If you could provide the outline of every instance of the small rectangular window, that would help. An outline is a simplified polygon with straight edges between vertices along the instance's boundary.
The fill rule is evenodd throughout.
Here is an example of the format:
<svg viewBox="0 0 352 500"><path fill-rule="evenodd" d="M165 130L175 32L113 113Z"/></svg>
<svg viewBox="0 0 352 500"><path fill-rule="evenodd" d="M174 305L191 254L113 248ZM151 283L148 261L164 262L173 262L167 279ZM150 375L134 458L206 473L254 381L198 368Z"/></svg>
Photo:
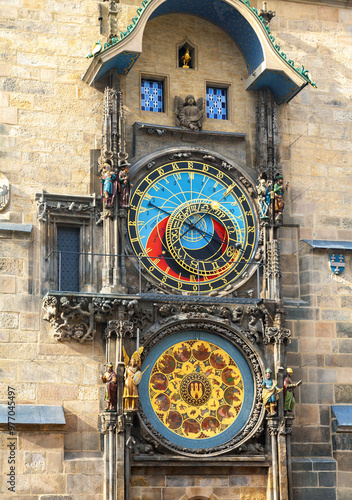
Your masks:
<svg viewBox="0 0 352 500"><path fill-rule="evenodd" d="M227 92L227 88L220 88L207 86L206 91L206 100L207 118L213 119L228 120Z"/></svg>
<svg viewBox="0 0 352 500"><path fill-rule="evenodd" d="M57 226L57 249L58 255L57 264L58 270L57 274L58 278L58 287L59 291L79 291L79 282L80 240L80 227Z"/></svg>
<svg viewBox="0 0 352 500"><path fill-rule="evenodd" d="M160 112L164 112L164 94L163 81L159 81L143 79L141 81L141 108L143 111Z"/></svg>

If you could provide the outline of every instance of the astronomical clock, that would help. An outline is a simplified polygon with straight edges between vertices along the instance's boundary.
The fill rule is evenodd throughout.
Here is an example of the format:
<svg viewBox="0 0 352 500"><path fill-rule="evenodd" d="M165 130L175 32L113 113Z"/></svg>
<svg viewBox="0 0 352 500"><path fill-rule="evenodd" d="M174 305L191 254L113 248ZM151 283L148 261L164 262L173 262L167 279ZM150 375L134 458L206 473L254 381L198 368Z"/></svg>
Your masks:
<svg viewBox="0 0 352 500"><path fill-rule="evenodd" d="M232 175L220 167L222 159L196 151L162 155L153 161L154 167L138 180L132 194L127 224L130 244L133 252L152 280L180 293L187 294L207 294L241 282L254 270L253 262L258 242L258 225L255 208L245 185L238 180L238 176ZM137 174L143 169L143 165L135 168Z"/></svg>
<svg viewBox="0 0 352 500"><path fill-rule="evenodd" d="M142 428L166 449L189 456L212 456L230 452L238 448L257 433L263 417L263 411L259 399L263 363L256 349L239 328L239 317L246 314L236 291L249 280L257 269L259 230L254 184L240 168L228 164L223 157L199 148L181 148L161 151L136 163L130 170L132 189L127 221L129 251L135 256L134 264L155 292L157 320L141 333L141 341L144 346L139 411ZM252 315L252 322L259 322L259 318ZM227 307L220 306L225 301Z"/></svg>
<svg viewBox="0 0 352 500"><path fill-rule="evenodd" d="M165 489L179 483L167 480L177 464L212 465L208 498L217 498L218 476L235 478L243 464L257 479L227 483L232 486L260 484L258 470L269 485L253 493L238 489L240 498L290 498L285 492L292 486L290 438L293 415L283 398L284 372L291 332L285 326L278 229L283 220L285 187L280 159L280 142L277 106L291 100L309 83L314 86L309 73L281 50L268 26L275 12L251 6L249 0L188 2L162 0L99 3L100 34L107 39L96 43L87 58L92 59L82 80L93 87L95 93L104 89L101 141L97 141L90 123L83 136L93 136L100 149L91 149L91 187L96 195L87 197L69 195L63 204L59 195L38 194L38 218L45 229L41 236L47 247L42 256L54 254L50 267L44 259L40 268L47 273L44 285L58 286L58 294L44 298L45 319L54 326L58 340L97 341L94 359L104 354L106 367L100 378L105 387L106 407L100 412L100 430L104 437L104 498L129 500L133 498L199 498L199 490L194 494L179 485L178 493L156 490L152 479L155 464L163 467ZM233 491L220 497L229 499ZM147 484L154 485L149 495Z"/></svg>

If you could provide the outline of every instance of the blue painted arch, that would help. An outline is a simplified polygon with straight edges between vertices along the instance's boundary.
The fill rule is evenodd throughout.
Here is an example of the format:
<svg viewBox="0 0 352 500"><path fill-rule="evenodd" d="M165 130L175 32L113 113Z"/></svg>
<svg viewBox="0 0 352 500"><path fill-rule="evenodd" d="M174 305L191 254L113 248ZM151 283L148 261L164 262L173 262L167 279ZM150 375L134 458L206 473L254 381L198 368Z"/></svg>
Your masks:
<svg viewBox="0 0 352 500"><path fill-rule="evenodd" d="M160 16L178 13L196 16L214 24L224 31L234 42L242 53L247 66L249 76L245 84L246 90L259 90L264 87L271 89L278 103L287 102L305 86L312 82L308 71L298 66L283 53L260 16L255 8L251 7L249 0L142 0L141 6L136 10L136 14L126 29L108 43L104 43L104 49L95 56L83 78L88 84L92 85L114 68L118 74L127 75L142 51L143 34L147 22Z"/></svg>
<svg viewBox="0 0 352 500"><path fill-rule="evenodd" d="M236 44L239 48L246 62L249 74L253 72L264 60L264 52L260 41L256 32L248 21L240 12L227 2L222 0L167 0L156 8L148 20L150 20L163 15L180 13L193 15L204 19L214 24L223 30Z"/></svg>

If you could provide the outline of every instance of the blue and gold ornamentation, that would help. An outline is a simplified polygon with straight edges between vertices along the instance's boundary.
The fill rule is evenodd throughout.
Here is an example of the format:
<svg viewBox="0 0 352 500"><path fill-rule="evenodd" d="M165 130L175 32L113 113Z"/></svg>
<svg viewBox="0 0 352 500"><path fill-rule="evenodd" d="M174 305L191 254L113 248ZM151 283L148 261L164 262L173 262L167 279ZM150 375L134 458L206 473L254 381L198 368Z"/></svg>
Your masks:
<svg viewBox="0 0 352 500"><path fill-rule="evenodd" d="M228 341L223 338L200 331L186 331L166 338L148 355L144 363L149 366L140 386L141 401L143 409L153 426L159 433L170 441L190 449L205 448L225 443L243 428L251 410L254 395L253 378L247 363L240 352Z"/></svg>
<svg viewBox="0 0 352 500"><path fill-rule="evenodd" d="M135 254L148 272L154 279L179 291L191 293L205 293L225 287L241 276L251 263L256 250L258 239L258 226L254 209L248 195L241 184L216 167L200 161L170 161L150 172L136 185L132 195L128 217L128 227L130 243Z"/></svg>
<svg viewBox="0 0 352 500"><path fill-rule="evenodd" d="M155 414L163 425L173 432L180 436L193 439L205 439L222 433L235 421L242 407L244 389L242 375L235 361L220 347L212 342L192 340L186 340L172 346L161 355L152 368L149 384L149 395ZM184 355L185 352L189 353L189 357ZM181 358L185 361L177 361Z"/></svg>

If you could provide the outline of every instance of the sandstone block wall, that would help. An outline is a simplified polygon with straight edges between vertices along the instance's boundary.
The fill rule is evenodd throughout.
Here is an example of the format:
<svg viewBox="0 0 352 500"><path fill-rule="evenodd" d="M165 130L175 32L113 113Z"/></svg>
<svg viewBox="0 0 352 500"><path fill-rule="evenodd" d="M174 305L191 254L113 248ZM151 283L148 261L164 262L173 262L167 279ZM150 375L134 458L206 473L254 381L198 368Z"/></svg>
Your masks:
<svg viewBox="0 0 352 500"><path fill-rule="evenodd" d="M125 103L127 111L127 131L135 121L175 126L175 95L184 98L191 93L197 99L201 97L206 98L206 88L208 84L227 87L228 120L207 119L204 109L205 119L202 129L247 134L247 162L250 166L253 161L253 146L255 142L255 109L256 101L254 93L244 92L244 81L248 76L244 59L234 42L220 29L204 20L191 16L178 14L159 17L147 24L144 34L143 51L129 74L125 78ZM164 78L165 112L161 113L141 111L140 100L141 77L152 78ZM195 46L195 68L186 69L178 67L178 47L187 40Z"/></svg>
<svg viewBox="0 0 352 500"><path fill-rule="evenodd" d="M41 300L33 294L33 247L39 239L34 194L42 190L59 193L89 194L91 184L90 150L99 149L102 108L102 93L79 80L89 64L84 58L99 38L98 2L94 0L3 0L0 27L1 60L0 67L0 112L1 170L11 183L11 204L0 216L0 223L34 224L32 235L0 231L0 385L1 403L7 403L7 385L16 384L16 403L63 405L67 423L64 431L22 430L18 432L18 498L77 498L79 494L89 500L101 499L102 477L99 454L101 450L96 421L102 395L98 376L104 356L98 333L93 345L57 343L49 326L41 320ZM293 453L298 457L334 457L337 461L337 499L352 498L352 478L347 438L342 440L331 428L330 405L335 404L352 404L351 338L352 324L352 285L351 256L346 252L346 269L340 277L331 276L328 266L328 251L306 251L301 239L352 240L351 191L351 52L352 9L273 0L268 7L278 13L271 23L272 32L286 53L310 70L319 89L307 88L278 111L284 179L290 185L285 193L286 207L281 235L284 298L305 301L302 305L289 304L287 320L293 334L287 362L304 382L297 392L296 420L293 430ZM224 131L245 132L247 136L247 166L254 167L254 127L255 95L241 91L246 72L240 54L229 39L213 25L186 16L173 24L168 16L165 20L169 36L167 50L155 49L154 35L163 36L163 18L152 21L146 31L145 47L147 56L142 55L131 74L122 83L126 91L126 115L129 122L154 120L154 116L143 117L138 108L138 84L141 72L166 74L170 82L170 96L193 93L199 96L206 80L230 82L234 97L231 122L222 126ZM191 77L191 84L174 65L175 46L185 28L199 49L199 78ZM232 483L231 475L212 486L214 495L226 497L228 489L240 498L255 498L249 488L256 486L261 499L263 484L254 485L248 477L240 476L245 483ZM194 475L192 484L180 486L169 481L155 486L157 499L163 487L166 495L174 488L188 496L192 488L209 487ZM118 6L121 30L133 15L139 2L129 0ZM173 124L172 102L170 97L167 113L160 124ZM144 495L144 486L136 479L133 489L136 499ZM2 443L2 473L6 472L7 462ZM312 488L333 487L316 481ZM170 50L173 64L165 60ZM303 495L303 484L296 484ZM261 8L260 1L251 3Z"/></svg>
<svg viewBox="0 0 352 500"><path fill-rule="evenodd" d="M156 465L152 467L134 467L132 471L132 480L131 499L136 500L188 500L198 498L216 500L266 500L267 482L267 469L259 467L231 467L224 465L219 468L215 464L211 467L207 466L201 468L189 466L186 473L186 469L175 464L172 468L167 468Z"/></svg>
<svg viewBox="0 0 352 500"><path fill-rule="evenodd" d="M276 2L277 17L271 23L272 29L280 40L281 46L297 56L309 70L318 84L318 89L306 89L288 105L280 108L280 127L282 134L282 156L285 182L290 184L285 195L286 202L285 221L290 227L281 228L284 296L305 301L303 305L288 307L288 327L293 331L293 339L289 348L288 363L294 370L295 380L303 379L303 384L297 392L296 418L292 438L294 455L304 457L332 456L332 438L330 408L332 404L352 404L351 394L352 312L351 305L352 277L350 252L338 251L338 245L335 253L345 253L346 267L342 275L335 277L329 268L329 250L313 250L303 243L303 239L350 241L352 236L350 224L351 213L349 200L351 182L350 169L352 161L351 144L352 119L351 100L352 91L348 76L351 72L351 44L352 10L323 6ZM347 473L343 451L335 451L334 456L337 460L337 498L341 500L352 496L351 474ZM332 490L325 492L319 489L330 485L316 481L312 472L311 484L296 482L298 498L312 498L312 490L318 489L318 498L334 498L335 485L331 484Z"/></svg>

